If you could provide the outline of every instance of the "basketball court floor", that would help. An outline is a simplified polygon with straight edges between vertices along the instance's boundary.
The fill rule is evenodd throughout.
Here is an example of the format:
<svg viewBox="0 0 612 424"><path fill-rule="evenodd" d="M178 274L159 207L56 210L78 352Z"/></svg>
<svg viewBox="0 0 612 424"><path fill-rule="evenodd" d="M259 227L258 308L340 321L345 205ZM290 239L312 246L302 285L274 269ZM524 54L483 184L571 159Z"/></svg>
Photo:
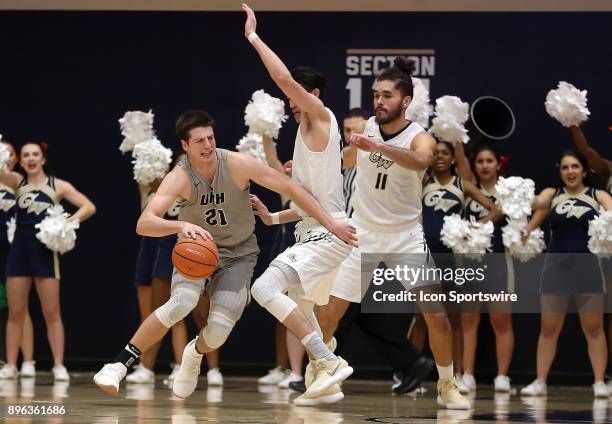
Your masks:
<svg viewBox="0 0 612 424"><path fill-rule="evenodd" d="M298 394L289 390L282 390L272 387L257 386L255 379L226 378L224 388L207 388L203 378L192 396L186 400L176 399L161 378L154 385L122 385L118 396L109 396L98 389L92 382L92 374L74 374L71 383L53 383L51 375L42 373L35 379L0 381L0 399L2 418L8 423L93 423L97 424L146 423L188 424L217 422L224 423L279 423L312 424L357 423L426 423L495 422L499 423L520 422L553 423L612 423L609 400L594 400L590 387L574 388L549 387L548 398L522 398L518 395L495 395L489 387L480 384L477 396L473 400L473 411L451 411L439 409L435 402L433 383L426 384L426 393L415 396L390 396L388 382L372 382L349 380L344 386L345 399L339 403L318 408L296 407L291 402ZM57 414L41 415L42 408L53 413L54 407ZM26 414L16 415L17 406Z"/></svg>

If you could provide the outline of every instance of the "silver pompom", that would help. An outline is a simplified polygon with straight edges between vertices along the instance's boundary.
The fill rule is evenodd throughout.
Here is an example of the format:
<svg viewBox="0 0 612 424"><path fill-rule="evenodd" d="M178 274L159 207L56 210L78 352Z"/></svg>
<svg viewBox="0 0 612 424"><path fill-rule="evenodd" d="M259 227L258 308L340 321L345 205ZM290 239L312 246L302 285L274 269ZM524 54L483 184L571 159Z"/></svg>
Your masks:
<svg viewBox="0 0 612 424"><path fill-rule="evenodd" d="M430 102L429 92L421 80L413 77L412 79L413 85L413 95L412 100L407 109L405 116L407 120L415 122L425 128L429 128L429 120L433 112L433 107Z"/></svg>
<svg viewBox="0 0 612 424"><path fill-rule="evenodd" d="M587 120L590 113L587 106L587 90L581 91L571 84L561 80L558 84L558 88L549 91L546 98L545 107L549 115L561 123L564 127L569 127L573 125L578 125Z"/></svg>
<svg viewBox="0 0 612 424"><path fill-rule="evenodd" d="M536 256L543 251L545 247L543 231L539 228L531 232L524 245L522 239L523 234L527 226L527 217L520 219L510 219L507 224L502 229L502 237L504 246L506 246L511 254L522 262L526 262Z"/></svg>
<svg viewBox="0 0 612 424"><path fill-rule="evenodd" d="M535 197L535 184L533 180L519 177L499 177L498 181L495 186L496 196L496 205L500 208L503 213L512 219L517 220L523 219L531 215L533 202Z"/></svg>
<svg viewBox="0 0 612 424"><path fill-rule="evenodd" d="M162 179L168 171L172 158L172 150L164 147L158 139L153 139L140 143L135 146L133 152L134 178L139 184L147 185L158 179Z"/></svg>
<svg viewBox="0 0 612 424"><path fill-rule="evenodd" d="M589 228L588 232L589 236L588 247L591 252L605 256L612 256L612 209L601 213L589 222Z"/></svg>
<svg viewBox="0 0 612 424"><path fill-rule="evenodd" d="M469 104L462 101L459 97L446 95L441 97L436 100L436 105L434 113L436 115L433 119L430 131L440 140L454 143L458 142L467 143L469 139L465 128L465 124L469 117Z"/></svg>
<svg viewBox="0 0 612 424"><path fill-rule="evenodd" d="M245 111L245 123L249 128L249 133L261 134L276 139L283 122L289 118L284 114L285 108L284 101L273 97L261 90L253 92L251 99L247 105Z"/></svg>
<svg viewBox="0 0 612 424"><path fill-rule="evenodd" d="M121 131L124 138L119 148L119 150L123 153L133 150L136 145L150 140L156 137L153 128L153 120L154 116L151 109L149 112L135 111L129 111L125 113L123 117L119 119Z"/></svg>
<svg viewBox="0 0 612 424"><path fill-rule="evenodd" d="M68 221L68 216L61 205L55 205L46 209L47 215L40 223L34 226L39 230L36 236L46 247L55 252L62 254L74 249L76 238L76 231L79 227L79 221L75 220Z"/></svg>

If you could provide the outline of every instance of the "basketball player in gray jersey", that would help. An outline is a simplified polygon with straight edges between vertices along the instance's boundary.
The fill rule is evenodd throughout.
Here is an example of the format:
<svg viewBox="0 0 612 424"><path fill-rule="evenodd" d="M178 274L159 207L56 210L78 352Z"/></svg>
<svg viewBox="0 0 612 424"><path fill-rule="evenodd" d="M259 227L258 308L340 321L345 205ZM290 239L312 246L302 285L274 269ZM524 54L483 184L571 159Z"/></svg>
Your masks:
<svg viewBox="0 0 612 424"><path fill-rule="evenodd" d="M94 382L107 393L116 394L128 367L145 351L164 336L171 327L194 309L203 290L207 290L210 297L210 311L207 325L201 331L185 348L181 367L174 380L172 392L179 397L185 398L195 390L203 354L222 347L249 300L249 286L259 250L254 234L254 219L249 192L250 181L288 197L346 243L354 243L355 237L351 226L330 216L309 193L287 178L248 155L216 148L214 133L214 122L206 112L191 111L180 115L175 128L188 157L164 178L159 188L143 212L137 224L137 232L142 235L160 237L178 233L192 239L214 240L219 249L220 259L218 267L210 279L188 280L174 271L170 299L145 320L128 344L111 363L105 365L94 377ZM165 220L163 215L177 198L182 206L178 220Z"/></svg>

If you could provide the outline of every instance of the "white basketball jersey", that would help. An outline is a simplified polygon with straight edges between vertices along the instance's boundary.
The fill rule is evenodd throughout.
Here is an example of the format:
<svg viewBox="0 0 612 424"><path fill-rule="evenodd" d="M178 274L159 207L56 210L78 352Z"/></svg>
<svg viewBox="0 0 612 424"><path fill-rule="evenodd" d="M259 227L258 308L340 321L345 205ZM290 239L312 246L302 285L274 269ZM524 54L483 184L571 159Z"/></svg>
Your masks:
<svg viewBox="0 0 612 424"><path fill-rule="evenodd" d="M413 227L418 222L422 208L421 203L423 171L419 172L403 168L383 156L378 152L366 152L362 150L357 150L357 171L353 218L357 225L378 231L389 232L401 231ZM424 131L420 125L414 122L396 136L384 142L387 145L410 150L412 141L416 135ZM368 136L383 142L379 126L375 121L375 116L368 120L364 133Z"/></svg>
<svg viewBox="0 0 612 424"><path fill-rule="evenodd" d="M331 213L344 211L343 182L341 171L341 140L339 128L334 114L327 108L331 120L327 148L320 152L311 151L303 141L300 130L301 125L298 129L295 142L292 167L292 179L299 185L311 193L325 210ZM308 215L292 202L292 207L302 216Z"/></svg>

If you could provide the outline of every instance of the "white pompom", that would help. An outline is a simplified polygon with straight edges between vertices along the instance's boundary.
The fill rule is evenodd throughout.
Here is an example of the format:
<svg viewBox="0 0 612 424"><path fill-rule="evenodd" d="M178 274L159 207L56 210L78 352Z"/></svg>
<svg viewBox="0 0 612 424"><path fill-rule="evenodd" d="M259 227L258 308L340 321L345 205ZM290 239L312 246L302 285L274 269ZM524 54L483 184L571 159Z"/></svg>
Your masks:
<svg viewBox="0 0 612 424"><path fill-rule="evenodd" d="M288 117L284 113L285 109L285 105L283 100L270 96L262 90L258 90L253 93L251 99L247 105L245 111L245 123L249 128L249 132L268 136L274 139L278 137L279 130Z"/></svg>
<svg viewBox="0 0 612 424"><path fill-rule="evenodd" d="M134 146L133 155L134 159L132 162L134 166L134 179L139 183L145 185L149 184L158 179L162 179L166 174L172 160L172 150L164 147L158 139L152 139L138 144Z"/></svg>
<svg viewBox="0 0 612 424"><path fill-rule="evenodd" d="M458 142L467 143L469 139L465 128L465 124L469 117L469 104L462 101L459 97L446 95L436 99L435 116L432 121L432 125L430 131L440 140L454 143Z"/></svg>
<svg viewBox="0 0 612 424"><path fill-rule="evenodd" d="M9 171L8 170L8 166L7 165L10 155L10 151L8 147L3 143L0 143L0 171L5 172ZM2 138L2 135L0 135L0 142Z"/></svg>
<svg viewBox="0 0 612 424"><path fill-rule="evenodd" d="M498 181L495 186L496 196L496 205L500 208L503 213L512 219L516 220L523 219L531 215L533 202L535 197L535 184L533 180L519 177L499 177Z"/></svg>
<svg viewBox="0 0 612 424"><path fill-rule="evenodd" d="M429 128L429 119L433 112L433 107L430 102L429 92L421 80L413 77L412 79L413 85L413 95L412 100L405 113L405 118L410 121L416 122L424 128Z"/></svg>
<svg viewBox="0 0 612 424"><path fill-rule="evenodd" d="M236 147L238 151L249 155L254 157L262 162L262 163L267 164L267 162L261 135L249 132L244 137L239 140L239 144Z"/></svg>
<svg viewBox="0 0 612 424"><path fill-rule="evenodd" d="M76 238L76 231L79 227L79 222L76 220L68 221L68 215L61 205L55 205L46 210L48 216L43 219L40 223L35 225L39 230L36 236L46 247L55 252L62 254L74 249Z"/></svg>
<svg viewBox="0 0 612 424"><path fill-rule="evenodd" d="M456 254L463 254L468 258L480 260L483 254L487 252L491 246L491 239L494 229L493 223L489 222L485 223L470 222L462 219L457 213L449 216L444 216L444 223L441 232L441 241Z"/></svg>
<svg viewBox="0 0 612 424"><path fill-rule="evenodd" d="M578 125L587 120L590 113L587 106L587 90L581 91L571 84L562 81L558 83L558 88L549 91L546 97L545 108L549 115L561 123L564 127L569 127L573 125Z"/></svg>
<svg viewBox="0 0 612 424"><path fill-rule="evenodd" d="M543 231L539 228L531 231L525 245L522 241L522 235L527 226L527 217L519 219L510 219L507 224L502 229L502 237L504 246L506 246L511 254L516 257L522 262L526 262L536 256L543 251L545 247Z"/></svg>
<svg viewBox="0 0 612 424"><path fill-rule="evenodd" d="M605 256L612 256L612 209L601 213L589 222L589 228L588 233L590 237L588 243L589 250L593 253Z"/></svg>
<svg viewBox="0 0 612 424"><path fill-rule="evenodd" d="M16 218L13 216L11 219L6 222L7 228L7 236L8 242L12 244L14 237L16 229Z"/></svg>
<svg viewBox="0 0 612 424"><path fill-rule="evenodd" d="M121 129L121 132L124 137L123 141L118 149L123 153L133 150L136 145L150 140L156 137L153 128L153 120L154 116L151 109L149 112L133 111L127 111L119 121Z"/></svg>

